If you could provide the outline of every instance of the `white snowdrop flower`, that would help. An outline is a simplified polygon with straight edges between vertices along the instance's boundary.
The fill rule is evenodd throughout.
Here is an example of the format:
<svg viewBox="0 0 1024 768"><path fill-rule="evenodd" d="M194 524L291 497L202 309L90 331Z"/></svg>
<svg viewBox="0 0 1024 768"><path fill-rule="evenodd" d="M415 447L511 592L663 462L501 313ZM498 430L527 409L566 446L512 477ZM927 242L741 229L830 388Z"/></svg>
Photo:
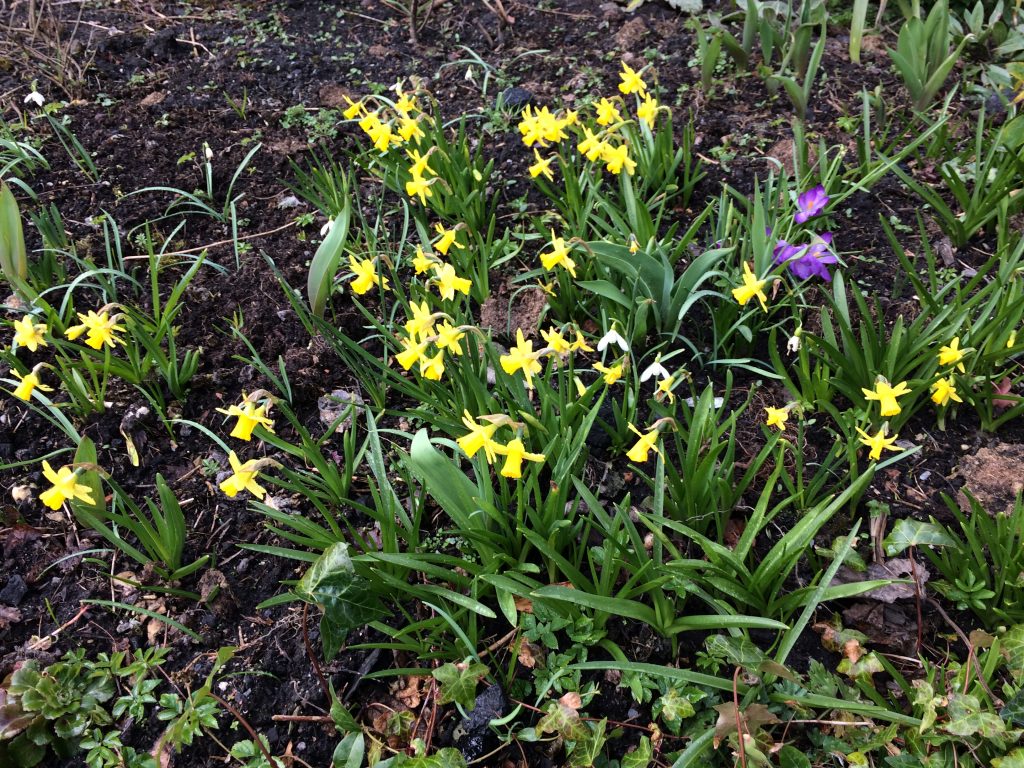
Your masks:
<svg viewBox="0 0 1024 768"><path fill-rule="evenodd" d="M720 397L715 397L713 402L713 406L715 409L719 409L723 406L724 402L724 398ZM684 401L690 408L694 407L696 402L694 398L688 396Z"/></svg>
<svg viewBox="0 0 1024 768"><path fill-rule="evenodd" d="M325 237L331 230L334 224L334 218L329 218L327 222L323 226L320 231L321 237Z"/></svg>
<svg viewBox="0 0 1024 768"><path fill-rule="evenodd" d="M607 347L611 344L618 346L623 352L629 352L629 346L625 339L613 327L598 341L597 348L598 352L604 352Z"/></svg>
<svg viewBox="0 0 1024 768"><path fill-rule="evenodd" d="M671 377L670 372L660 363L660 359L656 359L655 362L650 365L641 373L640 378L641 383L645 382L655 376L657 376L661 379L667 379Z"/></svg>
<svg viewBox="0 0 1024 768"><path fill-rule="evenodd" d="M208 143L204 142L203 147L204 155L207 160L212 160L214 156L214 153Z"/></svg>
<svg viewBox="0 0 1024 768"><path fill-rule="evenodd" d="M27 104L33 103L40 107L44 105L45 101L45 97L37 91L34 90L24 98L24 103Z"/></svg>
<svg viewBox="0 0 1024 768"><path fill-rule="evenodd" d="M800 351L801 343L800 338L797 334L793 336L791 336L787 342L787 349L789 353L794 354Z"/></svg>

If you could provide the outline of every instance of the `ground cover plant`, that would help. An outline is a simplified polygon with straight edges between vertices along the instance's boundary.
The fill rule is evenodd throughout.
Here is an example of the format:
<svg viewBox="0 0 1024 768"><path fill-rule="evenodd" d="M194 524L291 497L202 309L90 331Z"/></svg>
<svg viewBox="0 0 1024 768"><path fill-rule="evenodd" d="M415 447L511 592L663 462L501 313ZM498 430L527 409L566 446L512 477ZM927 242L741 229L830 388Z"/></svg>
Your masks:
<svg viewBox="0 0 1024 768"><path fill-rule="evenodd" d="M17 3L3 9L0 142L0 480L0 765L107 768L236 765L252 768L398 766L1022 766L1024 761L1024 502L1021 488L1024 331L1024 8L1013 0L638 2L137 2Z"/></svg>

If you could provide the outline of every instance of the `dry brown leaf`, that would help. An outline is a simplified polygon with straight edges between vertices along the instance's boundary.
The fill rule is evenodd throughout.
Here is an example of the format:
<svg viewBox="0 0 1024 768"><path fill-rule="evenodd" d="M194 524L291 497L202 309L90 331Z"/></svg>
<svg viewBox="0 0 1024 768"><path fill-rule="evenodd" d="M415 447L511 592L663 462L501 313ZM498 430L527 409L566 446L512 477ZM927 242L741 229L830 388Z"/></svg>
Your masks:
<svg viewBox="0 0 1024 768"><path fill-rule="evenodd" d="M579 710L583 704L580 695L576 692L568 692L559 699L559 704L575 711Z"/></svg>
<svg viewBox="0 0 1024 768"><path fill-rule="evenodd" d="M423 679L419 677L412 676L407 679L407 685L395 694L397 698L401 701L410 709L415 709L419 707L421 702L421 693L420 686Z"/></svg>

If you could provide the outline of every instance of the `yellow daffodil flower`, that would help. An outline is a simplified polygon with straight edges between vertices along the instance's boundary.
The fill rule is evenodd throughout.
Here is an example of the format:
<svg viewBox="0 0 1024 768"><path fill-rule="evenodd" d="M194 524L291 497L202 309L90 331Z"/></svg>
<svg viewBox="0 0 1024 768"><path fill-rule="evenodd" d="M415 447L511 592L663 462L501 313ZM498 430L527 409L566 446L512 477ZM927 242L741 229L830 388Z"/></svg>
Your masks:
<svg viewBox="0 0 1024 768"><path fill-rule="evenodd" d="M522 462L525 460L539 463L544 462L546 458L544 454L532 453L526 451L522 440L517 437L504 446L497 449L498 453L505 456L506 460L500 474L506 478L519 479L522 475Z"/></svg>
<svg viewBox="0 0 1024 768"><path fill-rule="evenodd" d="M427 197L432 197L431 181L426 180L423 176L414 174L412 178L406 182L405 187L407 195L411 198L419 197L421 204L425 206Z"/></svg>
<svg viewBox="0 0 1024 768"><path fill-rule="evenodd" d="M880 429L873 437L862 429L858 427L856 430L860 437L860 442L871 449L868 456L870 460L875 461L880 459L883 450L898 451L901 450L894 445L899 435L894 435L890 438L886 437L884 429Z"/></svg>
<svg viewBox="0 0 1024 768"><path fill-rule="evenodd" d="M521 370L526 380L526 385L529 390L533 388L532 378L534 374L538 373L542 370L542 366L533 350L533 342L525 339L522 329L517 329L517 344L510 349L508 354L500 357L499 362L505 373L512 375L517 371Z"/></svg>
<svg viewBox="0 0 1024 768"><path fill-rule="evenodd" d="M575 268L576 264L569 256L570 248L566 246L564 238L555 236L554 230L551 230L552 237L551 244L552 250L541 254L540 257L544 269L551 271L557 266L565 268L574 279L576 276Z"/></svg>
<svg viewBox="0 0 1024 768"><path fill-rule="evenodd" d="M403 117L399 123L398 134L404 141L408 142L414 138L418 140L424 138L425 134L416 118L408 117Z"/></svg>
<svg viewBox="0 0 1024 768"><path fill-rule="evenodd" d="M666 378L661 380L655 392L655 398L659 400L667 398L670 404L674 403L675 397L672 388L675 379L672 375Z"/></svg>
<svg viewBox="0 0 1024 768"><path fill-rule="evenodd" d="M531 178L535 178L540 175L544 175L548 180L553 181L554 179L553 173L550 167L553 158L550 157L545 159L540 156L539 152L535 147L534 152L536 162L529 167L529 173Z"/></svg>
<svg viewBox="0 0 1024 768"><path fill-rule="evenodd" d="M42 461L42 467L44 476L53 486L40 494L40 501L52 510L59 510L66 500L78 499L90 505L95 504L90 487L77 482L77 476L74 470L68 466L63 466L55 472L47 461Z"/></svg>
<svg viewBox="0 0 1024 768"><path fill-rule="evenodd" d="M601 98L595 106L597 115L596 120L597 124L603 126L608 126L621 121L621 115L615 104L606 98Z"/></svg>
<svg viewBox="0 0 1024 768"><path fill-rule="evenodd" d="M620 73L620 77L621 81L618 87L620 91L625 95L636 93L642 96L646 93L646 85L640 74L635 71L622 61L622 69Z"/></svg>
<svg viewBox="0 0 1024 768"><path fill-rule="evenodd" d="M896 399L910 392L907 382L901 382L893 387L884 377L879 376L872 391L862 387L862 392L865 398L870 401L879 401L881 406L880 415L884 417L893 416L898 414L902 411Z"/></svg>
<svg viewBox="0 0 1024 768"><path fill-rule="evenodd" d="M757 297L764 311L767 311L767 297L763 290L768 280L759 279L755 276L748 262L744 262L743 267L743 284L733 289L732 294L740 306L744 306L752 298Z"/></svg>
<svg viewBox="0 0 1024 768"><path fill-rule="evenodd" d="M1007 340L1006 348L1009 349L1015 346L1017 337L1017 330L1012 330Z"/></svg>
<svg viewBox="0 0 1024 768"><path fill-rule="evenodd" d="M587 342L578 328L575 331L575 339L572 343L570 349L574 352L578 351L585 352L593 352L594 350Z"/></svg>
<svg viewBox="0 0 1024 768"><path fill-rule="evenodd" d="M956 391L954 378L950 376L947 378L940 378L931 385L932 394L931 399L935 404L943 407L949 404L950 401L962 403L963 401Z"/></svg>
<svg viewBox="0 0 1024 768"><path fill-rule="evenodd" d="M545 106L534 112L529 105L522 111L522 120L518 127L526 147L532 147L535 143L542 147L549 143L557 143L568 137L564 130L569 123L564 119L560 119Z"/></svg>
<svg viewBox="0 0 1024 768"><path fill-rule="evenodd" d="M48 346L44 336L49 330L45 323L35 323L32 315L25 315L22 319L14 321L14 343L20 347L25 347L34 353L40 346L44 347Z"/></svg>
<svg viewBox="0 0 1024 768"><path fill-rule="evenodd" d="M421 155L418 150L409 150L405 153L413 163L409 169L410 175L414 178L418 178L428 174L436 175L428 164L430 152L425 155Z"/></svg>
<svg viewBox="0 0 1024 768"><path fill-rule="evenodd" d="M460 278L456 273L453 265L446 263L442 265L434 265L435 275L434 283L435 281L440 297L444 300L454 300L456 290L468 296L472 285L471 280L464 278Z"/></svg>
<svg viewBox="0 0 1024 768"><path fill-rule="evenodd" d="M637 109L637 115L638 119L650 128L653 128L657 113L660 107L656 99L649 95L647 95Z"/></svg>
<svg viewBox="0 0 1024 768"><path fill-rule="evenodd" d="M639 243L635 235L631 233L629 240L629 251L631 255L637 253L640 248Z"/></svg>
<svg viewBox="0 0 1024 768"><path fill-rule="evenodd" d="M41 391L53 391L52 387L42 384L38 374L39 365L36 368L23 376L18 370L12 368L10 372L20 382L13 392L13 396L24 401L28 402L31 398L33 391L38 388Z"/></svg>
<svg viewBox="0 0 1024 768"><path fill-rule="evenodd" d="M417 245L416 250L416 255L413 261L414 270L417 275L426 273L431 270L436 262L431 258L425 254L421 246Z"/></svg>
<svg viewBox="0 0 1024 768"><path fill-rule="evenodd" d="M649 460L649 455L652 450L660 455L660 450L657 446L657 442L659 437L659 430L657 426L645 433L643 433L631 423L628 425L630 430L639 436L639 440L636 443L626 454L629 459L635 463L643 463Z"/></svg>
<svg viewBox="0 0 1024 768"><path fill-rule="evenodd" d="M418 337L424 334L432 333L435 319L427 301L423 300L418 306L414 301L410 305L412 312L412 317L404 324L404 328L410 337Z"/></svg>
<svg viewBox="0 0 1024 768"><path fill-rule="evenodd" d="M459 356L463 354L463 349L461 343L461 339L465 336L465 332L459 327L453 325L446 320L437 326L436 332L437 336L435 343L438 348L444 350L448 350L453 356Z"/></svg>
<svg viewBox="0 0 1024 768"><path fill-rule="evenodd" d="M600 137L591 132L588 127L584 126L584 139L578 143L577 148L579 152L585 156L588 161L595 162L602 156L604 144Z"/></svg>
<svg viewBox="0 0 1024 768"><path fill-rule="evenodd" d="M435 226L435 230L440 236L439 240L433 244L434 249L446 256L453 245L460 249L464 247L456 241L458 228L446 229L439 222Z"/></svg>
<svg viewBox="0 0 1024 768"><path fill-rule="evenodd" d="M627 174L631 176L635 173L636 162L628 156L628 145L624 144L614 147L609 144L605 144L603 150L602 161L606 163L606 167L609 172L618 175L625 169Z"/></svg>
<svg viewBox="0 0 1024 768"><path fill-rule="evenodd" d="M492 464L502 446L493 439L493 435L503 421L498 420L487 420L482 424L477 423L470 414L468 410L465 409L462 423L470 430L469 434L462 436L455 441L470 459L480 450L483 449L488 463Z"/></svg>
<svg viewBox="0 0 1024 768"><path fill-rule="evenodd" d="M445 369L443 361L443 352L439 351L432 357L422 355L419 360L420 374L424 379L436 381L440 381L443 375Z"/></svg>
<svg viewBox="0 0 1024 768"><path fill-rule="evenodd" d="M256 426L263 426L269 432L274 433L273 420L268 417L269 404L265 403L258 406L253 402L246 399L243 392L243 400L240 406L233 404L227 409L215 409L220 413L224 414L229 417L237 417L237 421L229 436L246 441L251 441L252 433Z"/></svg>
<svg viewBox="0 0 1024 768"><path fill-rule="evenodd" d="M940 347L938 357L939 365L944 366L951 365L955 365L960 372L965 372L965 367L962 362L966 354L970 350L964 349L959 349L960 337L954 337L949 345Z"/></svg>
<svg viewBox="0 0 1024 768"><path fill-rule="evenodd" d="M343 111L343 117L347 120L351 120L364 112L364 104L360 101L355 102L347 96L342 96L349 106Z"/></svg>
<svg viewBox="0 0 1024 768"><path fill-rule="evenodd" d="M378 277L373 259L356 260L354 256L349 254L349 264L353 274L351 285L353 292L360 295L364 294L377 285L379 279L383 290L387 290L389 286L388 277Z"/></svg>
<svg viewBox="0 0 1024 768"><path fill-rule="evenodd" d="M407 371L422 358L424 354L429 342L425 340L416 341L415 338L410 336L399 340L403 350L395 355L395 359L403 369Z"/></svg>
<svg viewBox="0 0 1024 768"><path fill-rule="evenodd" d="M784 432L789 413L786 408L777 408L770 406L765 406L766 418L765 425L770 427L775 426L779 427L780 431Z"/></svg>
<svg viewBox="0 0 1024 768"><path fill-rule="evenodd" d="M75 340L83 333L87 332L85 343L90 347L99 351L105 344L112 348L118 344L125 343L114 334L126 331L124 327L118 324L121 315L110 316L108 310L104 309L98 313L91 310L85 315L77 313L78 317L81 321L80 325L72 326L66 330L65 335L69 340Z"/></svg>
<svg viewBox="0 0 1024 768"><path fill-rule="evenodd" d="M594 370L602 373L606 385L612 385L622 378L624 371L624 367L621 363L609 367L600 362L595 362L593 366Z"/></svg>
<svg viewBox="0 0 1024 768"><path fill-rule="evenodd" d="M400 97L394 107L397 112L404 117L408 117L412 111L416 110L417 108L415 101L415 97L400 92Z"/></svg>
<svg viewBox="0 0 1024 768"><path fill-rule="evenodd" d="M567 354L572 348L572 344L565 339L560 330L553 327L546 331L541 330L540 335L554 354L559 355Z"/></svg>
<svg viewBox="0 0 1024 768"><path fill-rule="evenodd" d="M263 499L267 491L256 482L259 469L257 460L249 459L243 464L232 450L228 457L233 474L220 483L220 489L229 497L235 497L240 491L248 491L259 499Z"/></svg>

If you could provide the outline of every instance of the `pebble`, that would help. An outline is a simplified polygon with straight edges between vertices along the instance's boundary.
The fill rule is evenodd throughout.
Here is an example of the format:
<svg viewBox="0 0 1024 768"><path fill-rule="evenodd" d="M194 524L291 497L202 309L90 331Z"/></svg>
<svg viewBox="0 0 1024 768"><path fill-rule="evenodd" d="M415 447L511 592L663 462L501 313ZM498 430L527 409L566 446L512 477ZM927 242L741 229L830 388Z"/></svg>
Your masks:
<svg viewBox="0 0 1024 768"><path fill-rule="evenodd" d="M28 588L23 578L17 574L12 574L4 587L0 592L0 603L15 607L19 605L27 592Z"/></svg>

